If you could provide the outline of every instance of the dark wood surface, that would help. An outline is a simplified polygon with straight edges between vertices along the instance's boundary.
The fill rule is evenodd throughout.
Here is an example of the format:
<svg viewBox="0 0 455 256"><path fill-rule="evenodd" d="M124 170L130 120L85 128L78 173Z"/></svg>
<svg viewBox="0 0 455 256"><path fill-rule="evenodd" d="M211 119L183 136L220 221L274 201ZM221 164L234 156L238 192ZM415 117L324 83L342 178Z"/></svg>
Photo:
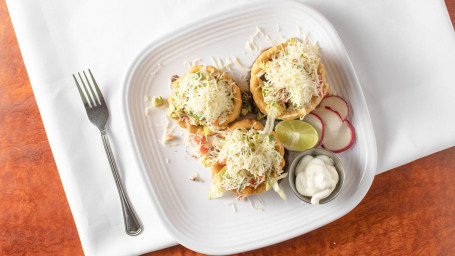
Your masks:
<svg viewBox="0 0 455 256"><path fill-rule="evenodd" d="M0 255L84 255L76 228L63 189L21 55L5 2L1 0L0 5ZM455 255L455 146L381 174L376 177L367 195L357 207L345 216L319 229L287 241L249 252L238 254L245 255ZM147 254L148 256L163 255L201 255L179 245ZM453 23L455 16L455 0L447 0L446 4Z"/></svg>

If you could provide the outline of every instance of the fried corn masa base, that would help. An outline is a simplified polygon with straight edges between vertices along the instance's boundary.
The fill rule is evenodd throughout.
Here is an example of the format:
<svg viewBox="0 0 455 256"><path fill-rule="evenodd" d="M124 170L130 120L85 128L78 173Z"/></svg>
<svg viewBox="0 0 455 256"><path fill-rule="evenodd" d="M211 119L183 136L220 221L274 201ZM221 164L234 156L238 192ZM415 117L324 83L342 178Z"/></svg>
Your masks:
<svg viewBox="0 0 455 256"><path fill-rule="evenodd" d="M228 130L243 129L248 129L263 130L264 126L260 123L254 120L248 119L244 119L232 124L228 128ZM243 191L231 190L232 192L242 196L242 197L246 197L252 194L258 194L266 191L266 187L265 182L263 182L255 188L253 187L246 187ZM281 142L280 142L276 133L272 131L271 133L274 137L276 144L275 149L279 152L283 159L280 165L278 170L274 170L273 173L274 176L277 177L282 173L283 168L285 164L284 155L284 148ZM212 165L212 175L214 175L221 171L225 164L216 163Z"/></svg>
<svg viewBox="0 0 455 256"><path fill-rule="evenodd" d="M221 76L223 75L225 79L231 81L233 84L234 96L233 103L234 103L232 111L229 114L226 121L222 123L219 123L218 120L212 123L213 126L217 128L224 128L234 121L240 116L242 105L240 88L237 85L228 74L220 71L212 66L205 66L208 72L208 73L215 74ZM181 113L181 117L172 117L168 110L168 116L175 121L181 127L187 129L191 133L197 133L203 136L212 135L214 134L214 131L204 131L204 125L194 125L189 122L190 118L186 113ZM171 95L168 100L170 106L176 100L172 97L174 88L177 86L181 79L176 79L171 85ZM182 76L182 78L189 74L196 73L201 70L204 66L203 65L199 65L191 68L187 73Z"/></svg>
<svg viewBox="0 0 455 256"><path fill-rule="evenodd" d="M250 90L252 94L254 101L259 109L263 114L268 114L266 108L267 104L264 100L262 92L262 88L264 85L264 81L262 81L260 77L257 77L257 74L261 71L260 64L265 63L269 61L275 56L283 49L287 47L288 43L281 43L283 44L276 45L263 52L256 60L252 66L250 82ZM318 74L321 75L322 93L319 95L314 95L308 105L303 107L300 109L291 109L287 108L275 118L285 120L291 120L303 117L307 114L314 110L319 104L326 94L327 95L330 89L328 84L325 78L325 70L321 61L318 67Z"/></svg>

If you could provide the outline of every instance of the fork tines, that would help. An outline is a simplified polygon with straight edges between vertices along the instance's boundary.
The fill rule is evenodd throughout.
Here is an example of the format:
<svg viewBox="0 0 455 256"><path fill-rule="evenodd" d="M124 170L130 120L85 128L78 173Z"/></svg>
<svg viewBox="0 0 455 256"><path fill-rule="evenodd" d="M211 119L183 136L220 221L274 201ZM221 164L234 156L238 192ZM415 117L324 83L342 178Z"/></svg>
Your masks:
<svg viewBox="0 0 455 256"><path fill-rule="evenodd" d="M73 73L73 77L76 83L79 92L86 108L89 108L94 107L98 105L105 105L105 102L103 96L93 75L90 69L88 69L90 76L96 91L96 94L93 88L92 83L91 83L86 74L83 70L83 74L85 78L85 82L79 71L78 75L83 88L84 88L85 94L83 92L76 76ZM88 86L89 90L87 88Z"/></svg>

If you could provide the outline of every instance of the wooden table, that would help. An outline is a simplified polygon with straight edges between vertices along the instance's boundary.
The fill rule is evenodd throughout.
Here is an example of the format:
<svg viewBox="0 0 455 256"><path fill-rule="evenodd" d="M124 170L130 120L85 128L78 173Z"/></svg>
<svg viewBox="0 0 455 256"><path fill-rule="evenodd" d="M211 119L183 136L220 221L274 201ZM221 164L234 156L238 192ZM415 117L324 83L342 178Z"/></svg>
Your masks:
<svg viewBox="0 0 455 256"><path fill-rule="evenodd" d="M84 255L76 228L63 189L24 65L5 2L1 0L0 5L0 255ZM381 174L376 177L367 195L357 207L345 216L332 223L314 231L284 242L238 255L430 255L455 255L455 146ZM146 255L200 255L179 245L151 253ZM445 0L453 24L455 19L455 0Z"/></svg>

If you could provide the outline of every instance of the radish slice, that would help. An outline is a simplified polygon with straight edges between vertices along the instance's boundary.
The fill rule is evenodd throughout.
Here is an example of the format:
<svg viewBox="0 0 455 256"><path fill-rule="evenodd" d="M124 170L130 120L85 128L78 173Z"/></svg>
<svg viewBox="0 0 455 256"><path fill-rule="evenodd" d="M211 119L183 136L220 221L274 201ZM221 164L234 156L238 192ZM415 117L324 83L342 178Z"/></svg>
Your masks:
<svg viewBox="0 0 455 256"><path fill-rule="evenodd" d="M324 128L324 124L321 118L316 114L312 112L311 112L304 117L303 121L305 121L312 125L316 130L317 131L319 136L319 140L315 147L321 146L324 135L325 130Z"/></svg>
<svg viewBox="0 0 455 256"><path fill-rule="evenodd" d="M338 96L334 95L332 95L324 98L321 102L319 106L320 108L328 107L332 109L338 113L341 116L342 120L346 120L348 118L349 114L349 106L347 102L342 98Z"/></svg>
<svg viewBox="0 0 455 256"><path fill-rule="evenodd" d="M338 115L341 120L344 121L344 119L342 117L337 111L330 107L326 106L322 106L321 108L324 108L328 110L332 111L337 115Z"/></svg>
<svg viewBox="0 0 455 256"><path fill-rule="evenodd" d="M317 108L311 113L314 113L320 117L323 122L324 128L324 136L322 142L323 146L324 145L326 140L330 140L336 137L343 123L343 121L338 113L333 110L330 108Z"/></svg>
<svg viewBox="0 0 455 256"><path fill-rule="evenodd" d="M335 153L339 153L344 151L348 149L354 144L356 136L355 131L351 123L347 120L345 120L339 130L335 137L323 141L323 143L322 147L331 151Z"/></svg>

